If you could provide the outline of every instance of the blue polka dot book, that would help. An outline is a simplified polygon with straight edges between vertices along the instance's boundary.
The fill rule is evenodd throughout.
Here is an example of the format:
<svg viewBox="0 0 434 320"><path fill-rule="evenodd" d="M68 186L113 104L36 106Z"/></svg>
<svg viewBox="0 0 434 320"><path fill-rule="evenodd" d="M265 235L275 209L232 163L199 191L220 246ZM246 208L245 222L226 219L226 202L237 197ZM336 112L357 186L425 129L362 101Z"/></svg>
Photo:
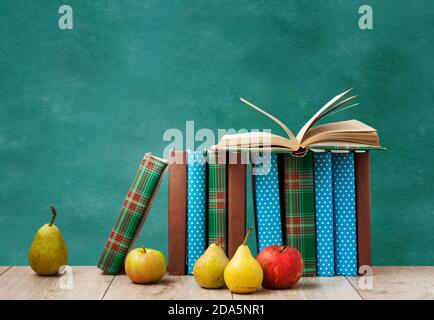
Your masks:
<svg viewBox="0 0 434 320"><path fill-rule="evenodd" d="M192 275L194 264L196 261L204 252L206 248L206 214L207 210L206 201L206 153L202 151L187 151L187 222L187 273Z"/></svg>

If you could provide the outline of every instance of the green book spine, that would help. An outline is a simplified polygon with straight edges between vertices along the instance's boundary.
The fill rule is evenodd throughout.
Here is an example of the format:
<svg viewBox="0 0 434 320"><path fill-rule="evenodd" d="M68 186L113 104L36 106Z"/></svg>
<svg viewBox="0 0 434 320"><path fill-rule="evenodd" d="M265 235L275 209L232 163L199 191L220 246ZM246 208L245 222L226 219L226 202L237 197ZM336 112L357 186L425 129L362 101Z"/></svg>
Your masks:
<svg viewBox="0 0 434 320"><path fill-rule="evenodd" d="M108 274L117 274L122 270L125 258L130 248L133 244L142 226L152 204L152 201L157 190L164 171L167 166L167 161L153 156L148 152L142 160L138 171L129 190L117 220L109 236L102 254L98 263L98 267Z"/></svg>
<svg viewBox="0 0 434 320"><path fill-rule="evenodd" d="M283 154L283 210L286 227L285 229L286 237L286 244L299 250L303 258L304 267L303 268L303 276L316 276L316 249L315 226L314 186L313 169L313 159L312 152L308 152L304 157L295 157L289 154Z"/></svg>
<svg viewBox="0 0 434 320"><path fill-rule="evenodd" d="M227 249L227 175L226 152L214 152L212 151L208 153L208 245L216 242L220 242L222 248L226 253Z"/></svg>

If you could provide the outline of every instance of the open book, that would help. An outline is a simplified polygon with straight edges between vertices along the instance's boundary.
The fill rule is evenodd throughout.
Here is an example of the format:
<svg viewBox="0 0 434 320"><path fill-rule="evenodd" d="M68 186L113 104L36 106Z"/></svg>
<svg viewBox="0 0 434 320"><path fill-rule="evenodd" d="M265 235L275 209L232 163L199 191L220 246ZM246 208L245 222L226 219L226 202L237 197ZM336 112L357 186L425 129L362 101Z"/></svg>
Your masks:
<svg viewBox="0 0 434 320"><path fill-rule="evenodd" d="M317 112L301 129L296 136L291 131L285 124L275 117L241 97L241 101L267 116L279 125L286 133L287 137L283 137L269 132L253 132L224 135L218 144L212 147L218 150L268 150L304 153L307 149L338 150L356 150L385 149L380 146L377 130L357 120L340 121L317 126L314 125L327 116L352 107L358 104L346 105L357 96L353 96L343 99L351 90L351 89L338 95L332 99Z"/></svg>

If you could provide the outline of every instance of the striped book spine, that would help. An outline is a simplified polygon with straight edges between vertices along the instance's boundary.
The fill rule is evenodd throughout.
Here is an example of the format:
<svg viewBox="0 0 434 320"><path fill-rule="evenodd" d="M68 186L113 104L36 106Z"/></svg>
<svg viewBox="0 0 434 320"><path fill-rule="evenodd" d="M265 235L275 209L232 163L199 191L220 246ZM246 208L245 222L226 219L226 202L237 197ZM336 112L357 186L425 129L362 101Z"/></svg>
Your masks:
<svg viewBox="0 0 434 320"><path fill-rule="evenodd" d="M255 215L257 227L257 239L259 251L270 245L283 245L282 234L281 211L279 189L278 170L277 157L277 153L268 153L260 154L256 152L252 152L251 156L252 160L252 172L254 195L254 201Z"/></svg>
<svg viewBox="0 0 434 320"><path fill-rule="evenodd" d="M317 276L334 276L334 242L333 219L333 193L332 160L332 154L329 152L322 152L320 153L314 153L314 181L315 197L316 225L317 265Z"/></svg>
<svg viewBox="0 0 434 320"><path fill-rule="evenodd" d="M356 224L355 181L354 158L354 153L332 153L333 179L333 196L334 218L335 254L335 271L336 275L349 276L357 276L357 237Z"/></svg>
<svg viewBox="0 0 434 320"><path fill-rule="evenodd" d="M226 152L209 151L208 154L208 243L209 245L213 243L220 242L222 249L227 253L227 175Z"/></svg>
<svg viewBox="0 0 434 320"><path fill-rule="evenodd" d="M312 152L308 152L304 157L297 157L287 154L283 154L283 170L284 186L283 195L284 213L286 225L286 244L299 250L303 258L304 265L303 272L303 276L316 276L316 255L315 222L314 189L313 166L313 159Z"/></svg>
<svg viewBox="0 0 434 320"><path fill-rule="evenodd" d="M198 151L188 151L187 154L187 233L187 258L188 274L192 274L194 265L197 259L204 253L206 245L206 227L205 223L206 217L206 156L204 152Z"/></svg>

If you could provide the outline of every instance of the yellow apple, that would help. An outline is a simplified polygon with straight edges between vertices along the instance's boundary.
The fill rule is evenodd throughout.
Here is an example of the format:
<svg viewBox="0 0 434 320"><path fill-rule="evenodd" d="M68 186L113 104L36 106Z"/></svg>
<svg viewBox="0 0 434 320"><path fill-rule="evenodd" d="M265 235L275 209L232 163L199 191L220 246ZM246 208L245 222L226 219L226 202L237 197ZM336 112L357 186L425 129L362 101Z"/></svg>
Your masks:
<svg viewBox="0 0 434 320"><path fill-rule="evenodd" d="M132 282L140 284L144 284L155 283L159 281L163 277L166 272L166 265L165 258L162 252L152 249L141 247L143 248L137 248L129 252L126 258L125 263L125 270L128 277Z"/></svg>

